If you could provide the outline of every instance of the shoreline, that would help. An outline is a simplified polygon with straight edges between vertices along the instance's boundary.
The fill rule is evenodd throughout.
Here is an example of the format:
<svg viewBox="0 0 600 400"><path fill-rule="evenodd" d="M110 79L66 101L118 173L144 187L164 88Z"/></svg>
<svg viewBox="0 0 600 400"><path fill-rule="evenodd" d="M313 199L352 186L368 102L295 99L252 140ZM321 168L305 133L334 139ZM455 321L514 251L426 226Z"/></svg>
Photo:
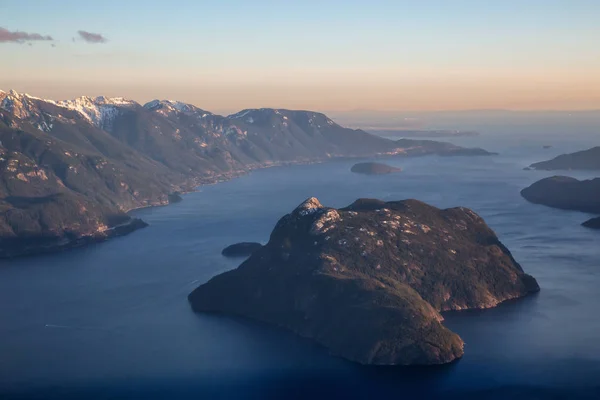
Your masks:
<svg viewBox="0 0 600 400"><path fill-rule="evenodd" d="M4 260L66 251L71 249L105 241L117 237L123 236L148 226L146 222L130 214L135 211L149 208L170 206L173 202L167 200L163 203L148 204L121 210L129 219L128 223L112 226L96 235L84 235L75 239L70 239L63 237L51 238L48 243L28 246L26 241L31 240L35 241L41 239L21 238L11 238L10 241L14 242L17 249L13 252L0 250L0 260ZM182 195L198 192L202 186L214 185L245 176L254 171L270 168L303 165L321 164L328 162L348 160L357 160L374 158L378 159L396 157L402 157L443 156L443 154L433 153L424 154L420 153L409 154L404 148L400 148L395 151L383 153L376 153L369 155L330 155L326 158L310 159L303 159L292 161L283 161L249 165L246 169L227 172L209 178L193 177L175 186L188 187L193 187L193 190L175 191L163 194L168 197L172 193L177 192ZM497 154L488 152L485 154L473 154L469 155L457 154L461 156L479 156L484 155L489 156ZM192 182L207 179L203 182L195 184ZM18 242L25 242L24 245Z"/></svg>
<svg viewBox="0 0 600 400"><path fill-rule="evenodd" d="M248 169L235 171L230 173L224 173L216 176L212 182L206 182L194 185L192 190L181 191L177 192L181 195L198 192L201 187L208 186L230 181L247 175L255 171L272 168L301 165L306 165L321 164L329 162L342 161L349 161L375 158L376 159L386 159L394 157L413 158L430 156L447 157L461 156L466 157L496 156L500 153L486 151L488 154L465 154L459 153L453 154L425 153L416 153L414 154L406 153L405 148L398 152L377 153L370 155L353 155L349 156L335 155L327 158L310 160L286 161L276 162L261 165L254 164L249 166ZM123 210L126 215L133 211L156 207L164 207L173 203L166 202L163 204L150 204ZM181 186L188 186L184 182ZM190 178L193 180L199 178Z"/></svg>
<svg viewBox="0 0 600 400"><path fill-rule="evenodd" d="M0 261L7 261L20 258L57 253L89 245L103 242L118 237L125 236L138 230L149 226L146 222L139 218L131 217L128 221L109 228L95 235L84 235L78 238L70 239L63 237L58 237L53 239L49 239L47 243L41 244L33 244L29 246L26 244L17 245L13 252L4 252L0 253ZM11 239L14 241L27 241L27 239Z"/></svg>

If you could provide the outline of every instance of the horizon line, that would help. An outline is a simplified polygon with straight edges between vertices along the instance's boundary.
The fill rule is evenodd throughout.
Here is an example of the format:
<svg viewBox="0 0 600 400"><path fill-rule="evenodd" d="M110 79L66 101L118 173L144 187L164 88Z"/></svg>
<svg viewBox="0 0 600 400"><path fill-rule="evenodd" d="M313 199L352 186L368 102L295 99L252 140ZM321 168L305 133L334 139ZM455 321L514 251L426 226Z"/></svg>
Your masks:
<svg viewBox="0 0 600 400"><path fill-rule="evenodd" d="M238 109L215 109L215 113L205 108L189 102L172 99L165 99L155 98L146 102L141 102L134 99L122 96L107 96L101 95L91 96L83 94L74 98L66 99L54 99L38 97L25 92L20 92L13 89L4 90L0 88L0 93L7 93L14 92L18 94L27 96L31 98L39 100L56 102L73 100L84 97L95 99L101 97L109 99L121 99L131 101L143 106L153 101L167 101L184 103L214 114L220 114L224 116L232 115L239 112L247 110L272 109L294 111L308 111L326 113L428 113L457 113L494 112L529 113L565 113L600 112L600 108L562 109L523 109L501 108L483 108L479 109L473 108L457 109L413 110L391 109L367 109L363 108L345 109L323 109L319 111L308 109L280 107L262 107L242 108L235 112L231 112ZM228 115L224 111L230 112Z"/></svg>

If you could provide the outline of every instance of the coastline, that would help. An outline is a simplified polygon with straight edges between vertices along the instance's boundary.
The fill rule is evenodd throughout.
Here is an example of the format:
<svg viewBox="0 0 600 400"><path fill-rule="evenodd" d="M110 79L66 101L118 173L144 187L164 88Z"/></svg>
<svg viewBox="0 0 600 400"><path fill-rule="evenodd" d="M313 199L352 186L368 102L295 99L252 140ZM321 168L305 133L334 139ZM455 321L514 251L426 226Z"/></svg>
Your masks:
<svg viewBox="0 0 600 400"><path fill-rule="evenodd" d="M0 260L54 253L105 241L113 238L127 235L148 226L142 219L131 216L131 212L148 208L168 206L173 203L167 200L120 210L129 217L128 223L111 226L94 234L84 234L79 237L71 239L65 237L43 238L17 238L3 239L13 243L9 251L0 249ZM356 160L373 158L382 159L398 156L403 157L420 157L428 155L443 155L434 152L425 154L418 152L411 155L410 151L415 149L398 148L394 151L382 153L376 153L369 155L352 155L330 154L325 158L307 159L251 164L245 168L219 174L209 178L197 177L190 178L177 185L173 185L171 192L162 194L167 198L171 194L176 192L182 195L197 192L201 187L226 182L246 175L254 171L268 168L301 165L319 164L333 161L346 160ZM190 190L180 190L183 188L193 188ZM150 202L147 198L140 202ZM497 154L488 152L487 156ZM473 154L470 156L477 156L480 154Z"/></svg>
<svg viewBox="0 0 600 400"><path fill-rule="evenodd" d="M26 257L60 252L72 249L106 241L116 237L125 236L137 230L150 226L145 222L138 218L131 217L127 222L109 228L96 234L83 235L80 237L70 239L65 237L47 238L36 238L8 239L15 244L11 248L12 251L0 251L0 260L8 260L16 258Z"/></svg>

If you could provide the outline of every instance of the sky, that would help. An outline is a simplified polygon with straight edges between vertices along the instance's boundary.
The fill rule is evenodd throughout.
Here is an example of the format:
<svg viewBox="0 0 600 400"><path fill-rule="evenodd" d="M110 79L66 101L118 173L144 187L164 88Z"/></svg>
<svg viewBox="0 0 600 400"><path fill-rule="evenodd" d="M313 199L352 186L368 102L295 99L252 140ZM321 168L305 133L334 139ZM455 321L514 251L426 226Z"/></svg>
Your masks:
<svg viewBox="0 0 600 400"><path fill-rule="evenodd" d="M121 96L142 102L157 98L182 100L211 111L229 111L258 107L298 108L325 111L364 110L397 110L401 111L487 109L544 110L600 109L600 0L414 0L410 1L296 0L220 0L216 1L112 0L96 1L0 0L0 89L11 89L50 99L64 99L87 95Z"/></svg>

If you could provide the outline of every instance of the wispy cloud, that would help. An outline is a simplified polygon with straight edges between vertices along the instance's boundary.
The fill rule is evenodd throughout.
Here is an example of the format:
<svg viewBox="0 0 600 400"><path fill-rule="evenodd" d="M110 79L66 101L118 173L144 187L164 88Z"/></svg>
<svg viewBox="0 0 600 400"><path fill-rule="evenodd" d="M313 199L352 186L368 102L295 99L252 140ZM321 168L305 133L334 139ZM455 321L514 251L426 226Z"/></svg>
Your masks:
<svg viewBox="0 0 600 400"><path fill-rule="evenodd" d="M38 33L31 33L19 31L10 31L0 26L0 43L18 43L20 44L33 41L51 41L54 39L48 35L42 35Z"/></svg>
<svg viewBox="0 0 600 400"><path fill-rule="evenodd" d="M91 43L103 43L107 42L107 39L102 35L98 33L94 33L81 30L79 30L78 33L80 38L86 42Z"/></svg>

